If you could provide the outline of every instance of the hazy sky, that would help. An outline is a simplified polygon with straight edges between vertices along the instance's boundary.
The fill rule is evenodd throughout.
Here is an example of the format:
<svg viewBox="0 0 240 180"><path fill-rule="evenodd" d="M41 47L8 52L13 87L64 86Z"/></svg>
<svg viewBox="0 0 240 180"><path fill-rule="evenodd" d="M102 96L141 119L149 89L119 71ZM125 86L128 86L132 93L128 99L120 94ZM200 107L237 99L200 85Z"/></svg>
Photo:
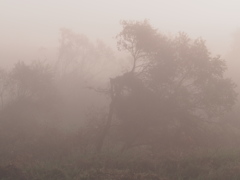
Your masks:
<svg viewBox="0 0 240 180"><path fill-rule="evenodd" d="M7 63L11 63L16 61L16 57L22 60L31 56L41 47L51 48L58 46L59 30L62 27L69 28L76 32L85 34L92 39L101 39L109 45L115 45L115 36L122 29L118 22L121 20L138 20L149 19L152 25L165 33L174 34L179 31L184 31L194 38L201 36L206 39L209 47L215 54L224 54L228 50L232 34L240 25L240 0L0 0L0 66Z"/></svg>

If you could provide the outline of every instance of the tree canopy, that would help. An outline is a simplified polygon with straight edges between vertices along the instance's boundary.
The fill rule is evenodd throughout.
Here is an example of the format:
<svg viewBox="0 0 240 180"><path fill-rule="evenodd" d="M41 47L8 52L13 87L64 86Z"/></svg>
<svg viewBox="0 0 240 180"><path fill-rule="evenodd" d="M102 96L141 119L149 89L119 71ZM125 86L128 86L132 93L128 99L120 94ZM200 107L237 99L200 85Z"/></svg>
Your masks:
<svg viewBox="0 0 240 180"><path fill-rule="evenodd" d="M230 109L234 104L236 99L235 84L229 79L224 76L226 65L224 60L219 56L212 56L205 44L204 40L200 38L194 39L189 38L186 33L180 33L174 37L169 37L160 33L150 25L148 21L139 22L137 21L122 21L123 28L117 37L119 49L127 51L132 56L133 64L128 73L113 79L113 86L115 104L115 111L118 120L121 137L124 142L124 148L140 144L160 144L166 147L171 143L183 145L186 140L196 143L200 137L198 133L203 134L203 127L204 123L212 121ZM166 139L166 135L169 142L163 143Z"/></svg>

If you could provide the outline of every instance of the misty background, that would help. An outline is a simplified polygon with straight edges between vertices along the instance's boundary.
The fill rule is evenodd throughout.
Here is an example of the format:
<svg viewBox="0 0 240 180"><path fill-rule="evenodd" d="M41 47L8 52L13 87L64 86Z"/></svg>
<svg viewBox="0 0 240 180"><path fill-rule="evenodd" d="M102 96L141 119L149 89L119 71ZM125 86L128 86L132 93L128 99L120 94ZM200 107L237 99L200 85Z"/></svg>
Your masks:
<svg viewBox="0 0 240 180"><path fill-rule="evenodd" d="M68 28L76 32L84 34L93 40L100 39L110 46L115 47L115 40L116 32L119 32L121 27L119 23L120 20L138 20L149 19L152 24L162 32L169 34L174 34L180 31L184 31L191 37L195 38L201 36L207 41L207 45L212 53L224 56L230 51L233 40L234 33L238 30L240 21L240 13L238 7L240 2L232 0L228 1L225 0L221 1L213 0L209 1L205 0L199 0L193 1L189 0L179 1L176 0L162 1L153 0L149 1L143 0L139 1L135 0L127 1L128 0L116 1L107 0L101 1L85 0L57 1L53 0L49 1L27 0L20 1L8 0L10 1L0 0L0 16L1 28L0 35L1 39L0 46L1 66L10 66L19 59L24 60L28 60L36 58L41 55L43 47L45 49L45 53L49 60L55 58L56 47L58 46L59 28Z"/></svg>
<svg viewBox="0 0 240 180"><path fill-rule="evenodd" d="M0 178L43 179L95 179L99 177L106 180L105 175L109 178L146 179L163 179L172 180L178 178L193 180L195 178L212 179L240 177L240 174L233 173L232 169L240 172L239 168L232 159L239 157L240 141L240 105L238 95L240 91L240 14L238 1L196 0L171 0L167 1L159 0L120 0L105 0L101 1L85 0L58 1L54 0L45 1L33 0L0 0ZM223 168L226 176L221 174Z"/></svg>

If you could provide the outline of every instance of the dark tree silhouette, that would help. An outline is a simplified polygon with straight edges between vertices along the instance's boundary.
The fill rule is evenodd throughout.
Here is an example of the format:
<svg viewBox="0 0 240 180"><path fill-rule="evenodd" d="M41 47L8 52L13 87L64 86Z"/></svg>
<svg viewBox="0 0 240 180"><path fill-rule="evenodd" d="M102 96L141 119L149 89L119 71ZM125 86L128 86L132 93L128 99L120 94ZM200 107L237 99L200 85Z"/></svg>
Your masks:
<svg viewBox="0 0 240 180"><path fill-rule="evenodd" d="M127 73L115 78L110 81L111 87L111 102L108 122L104 131L109 131L112 114L116 114L118 125L118 134L121 140L124 142L123 151L128 148L139 145L150 145L154 148L168 148L198 145L203 135L204 127L205 123L213 121L225 112L231 109L236 100L235 84L229 79L224 77L224 73L226 69L225 63L219 56L213 57L210 53L205 45L205 41L200 38L193 40L188 37L185 33L179 33L176 37L172 38L166 36L160 33L149 24L148 21L141 22L129 21L122 21L123 29L118 36L118 46L120 50L125 50L130 53L133 59L133 64L131 70Z"/></svg>

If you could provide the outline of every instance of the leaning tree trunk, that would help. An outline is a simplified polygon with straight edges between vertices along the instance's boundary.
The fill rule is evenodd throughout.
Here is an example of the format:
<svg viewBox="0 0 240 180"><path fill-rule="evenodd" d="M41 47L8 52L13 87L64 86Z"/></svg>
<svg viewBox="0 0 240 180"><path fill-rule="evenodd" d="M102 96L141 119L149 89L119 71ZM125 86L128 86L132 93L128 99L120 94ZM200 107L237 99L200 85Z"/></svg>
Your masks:
<svg viewBox="0 0 240 180"><path fill-rule="evenodd" d="M111 126L113 116L115 107L115 103L116 99L114 91L113 79L110 79L110 84L111 90L110 88L111 97L111 101L109 107L109 112L108 114L106 123L102 130L98 140L97 143L96 148L96 152L100 153L104 144L104 141L108 133Z"/></svg>

